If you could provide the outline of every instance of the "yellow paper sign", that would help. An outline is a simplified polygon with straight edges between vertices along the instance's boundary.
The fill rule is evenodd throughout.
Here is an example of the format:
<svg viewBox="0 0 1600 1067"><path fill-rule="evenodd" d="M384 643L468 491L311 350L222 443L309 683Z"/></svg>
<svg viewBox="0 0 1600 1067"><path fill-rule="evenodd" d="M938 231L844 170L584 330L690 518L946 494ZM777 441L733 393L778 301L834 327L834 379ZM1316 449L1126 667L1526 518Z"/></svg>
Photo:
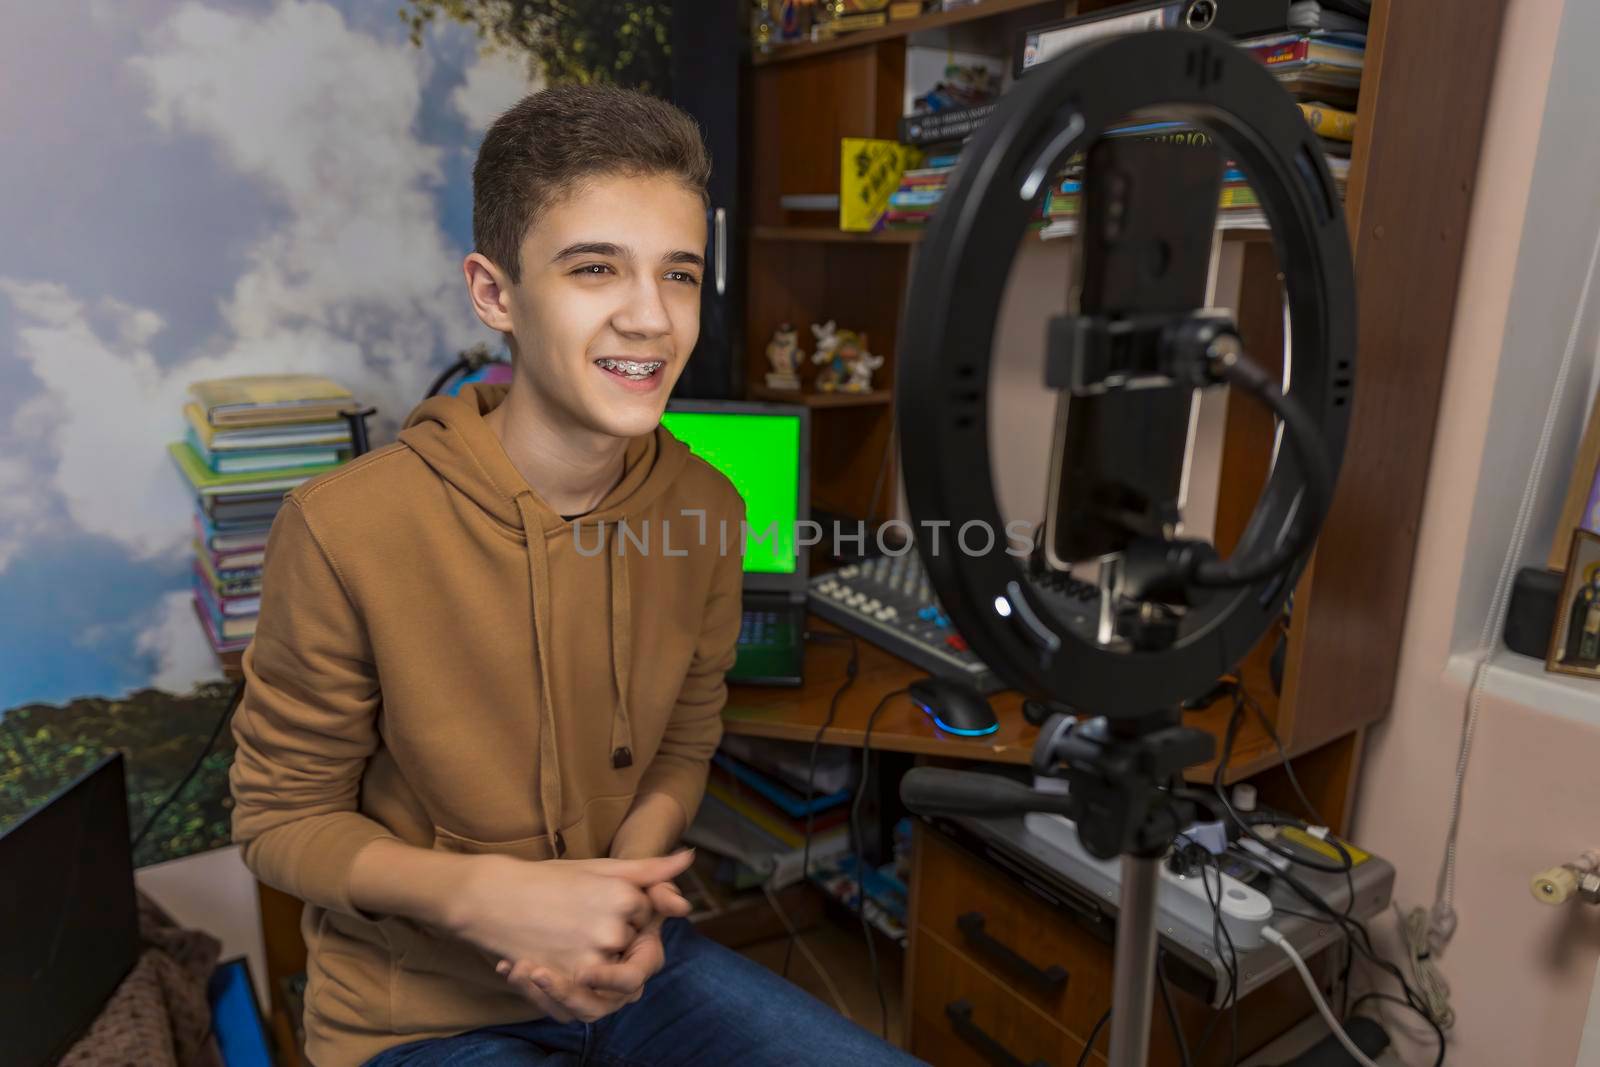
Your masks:
<svg viewBox="0 0 1600 1067"><path fill-rule="evenodd" d="M905 171L920 164L923 155L920 151L892 140L857 138L844 138L841 142L840 225L841 230L864 232L872 230L885 210Z"/></svg>

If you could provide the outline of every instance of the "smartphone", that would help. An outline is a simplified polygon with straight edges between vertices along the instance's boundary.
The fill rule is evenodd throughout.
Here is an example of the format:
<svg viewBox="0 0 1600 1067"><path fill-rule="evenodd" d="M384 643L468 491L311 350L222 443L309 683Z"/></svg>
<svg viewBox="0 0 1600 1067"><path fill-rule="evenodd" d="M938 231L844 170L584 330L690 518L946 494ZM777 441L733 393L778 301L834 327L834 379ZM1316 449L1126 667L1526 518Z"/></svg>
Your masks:
<svg viewBox="0 0 1600 1067"><path fill-rule="evenodd" d="M1148 136L1103 136L1087 152L1080 223L1082 253L1078 273L1077 315L1115 318L1163 312L1182 313L1204 308L1212 269L1217 206L1222 182L1223 160L1207 136L1157 140ZM1062 391L1058 398L1043 543L1047 562L1056 569L1117 554L1137 537L1162 537L1180 520L1196 390L1167 384L1123 389L1086 397Z"/></svg>

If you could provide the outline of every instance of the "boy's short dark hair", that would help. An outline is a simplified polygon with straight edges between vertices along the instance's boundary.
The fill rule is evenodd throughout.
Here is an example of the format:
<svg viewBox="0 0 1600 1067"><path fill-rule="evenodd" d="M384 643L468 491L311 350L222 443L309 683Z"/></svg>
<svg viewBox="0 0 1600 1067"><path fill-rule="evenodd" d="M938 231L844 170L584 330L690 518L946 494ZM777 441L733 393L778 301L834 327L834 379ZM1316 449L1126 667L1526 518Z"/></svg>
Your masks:
<svg viewBox="0 0 1600 1067"><path fill-rule="evenodd" d="M694 119L674 105L638 91L602 85L552 87L525 97L495 121L483 139L473 171L473 236L476 249L507 273L512 283L520 279L520 245L542 211L589 178L612 174L636 176L664 175L681 181L704 199L710 172L710 159Z"/></svg>

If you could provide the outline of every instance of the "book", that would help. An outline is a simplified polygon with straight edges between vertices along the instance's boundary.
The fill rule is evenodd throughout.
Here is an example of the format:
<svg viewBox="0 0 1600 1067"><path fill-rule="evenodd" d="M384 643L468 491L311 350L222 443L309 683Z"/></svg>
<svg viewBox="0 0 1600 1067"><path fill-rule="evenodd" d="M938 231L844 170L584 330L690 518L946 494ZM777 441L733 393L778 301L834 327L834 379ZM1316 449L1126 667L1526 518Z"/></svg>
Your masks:
<svg viewBox="0 0 1600 1067"><path fill-rule="evenodd" d="M233 493L257 493L269 490L289 490L313 477L338 468L338 463L280 469L269 472L249 472L221 474L210 469L190 444L186 441L169 444L168 450L182 474L196 493L206 496Z"/></svg>
<svg viewBox="0 0 1600 1067"><path fill-rule="evenodd" d="M189 393L213 426L266 423L327 422L352 403L353 397L349 390L325 377L314 375L287 374L283 375L249 375L199 381L191 384Z"/></svg>
<svg viewBox="0 0 1600 1067"><path fill-rule="evenodd" d="M1334 106L1351 109L1357 105L1359 88L1359 77L1345 72L1326 74L1313 71L1301 71L1279 75L1277 79L1284 90L1297 98L1322 100Z"/></svg>
<svg viewBox="0 0 1600 1067"><path fill-rule="evenodd" d="M805 840L805 819L789 820L752 792L739 787L736 780L713 776L708 778L707 794L714 796L789 848L803 848ZM822 817L813 817L812 840L845 824L849 811L842 807Z"/></svg>
<svg viewBox="0 0 1600 1067"><path fill-rule="evenodd" d="M236 529L271 522L281 508L283 499L282 490L266 494L244 493L225 496L211 495L202 498L201 509L217 529Z"/></svg>
<svg viewBox="0 0 1600 1067"><path fill-rule="evenodd" d="M861 863L856 855L851 852L819 867L813 864L810 880L854 913L858 907L866 921L903 947L907 942L906 921L909 896L907 888L896 874L892 864L876 869Z"/></svg>
<svg viewBox="0 0 1600 1067"><path fill-rule="evenodd" d="M898 134L901 143L918 146L937 144L959 140L974 132L997 106L997 101L972 107L920 115L903 116L899 121Z"/></svg>
<svg viewBox="0 0 1600 1067"><path fill-rule="evenodd" d="M771 835L708 791L693 822L682 835L687 843L727 858L734 863L728 879L737 888L746 888L766 883L773 889L782 889L799 881L806 875L802 868L805 852L803 847L790 847ZM812 838L810 853L812 868L848 851L850 846L848 827L841 826Z"/></svg>
<svg viewBox="0 0 1600 1067"><path fill-rule="evenodd" d="M196 579L205 586L204 598L209 606L214 605L225 619L259 614L260 602L259 592L251 594L222 594L212 586L198 559L194 567Z"/></svg>
<svg viewBox="0 0 1600 1067"><path fill-rule="evenodd" d="M809 812L822 812L851 800L851 793L847 788L825 795L815 795L810 804L806 803L803 793L788 788L719 751L712 756L713 764L721 767L738 778L741 783L753 789L772 802L787 815L803 817Z"/></svg>
<svg viewBox="0 0 1600 1067"><path fill-rule="evenodd" d="M203 510L197 509L194 518L197 535L205 548L213 552L222 553L251 549L261 549L265 547L270 533L271 522L258 523L230 528L219 528Z"/></svg>
<svg viewBox="0 0 1600 1067"><path fill-rule="evenodd" d="M922 14L922 0L891 0L888 9L888 16L891 21L898 21L918 17Z"/></svg>
<svg viewBox="0 0 1600 1067"><path fill-rule="evenodd" d="M1245 39L1237 43L1270 69L1277 70L1334 68L1359 73L1364 65L1364 38L1357 35L1313 31L1306 33L1292 33Z"/></svg>
<svg viewBox="0 0 1600 1067"><path fill-rule="evenodd" d="M203 603L199 593L195 592L191 597L191 605L206 634L208 641L217 655L240 652L249 645L251 635L226 639L218 634L217 627L209 611Z"/></svg>
<svg viewBox="0 0 1600 1067"><path fill-rule="evenodd" d="M192 584L196 603L203 611L208 630L213 637L213 644L247 641L253 636L258 616L254 613L240 616L228 616L224 614L221 604L208 584L197 574Z"/></svg>
<svg viewBox="0 0 1600 1067"><path fill-rule="evenodd" d="M221 573L216 570L210 555L196 547L196 561L200 567L206 580L218 598L229 596L246 596L260 594L262 571L259 567Z"/></svg>
<svg viewBox="0 0 1600 1067"><path fill-rule="evenodd" d="M188 426L210 451L216 452L312 446L350 447L349 425L343 419L313 423L290 423L266 426L251 426L232 429L220 429L210 424L198 403L191 401L184 404L183 413Z"/></svg>
<svg viewBox="0 0 1600 1067"><path fill-rule="evenodd" d="M775 778L804 796L809 773L812 794L831 794L850 788L854 782L859 762L851 750L832 745L816 746L814 771L812 767L812 747L809 743L729 734L724 737L720 747L721 752L760 772Z"/></svg>
<svg viewBox="0 0 1600 1067"><path fill-rule="evenodd" d="M1334 108L1326 104L1302 102L1298 106L1312 130L1324 139L1348 142L1353 141L1354 137L1357 117L1355 113Z"/></svg>
<svg viewBox="0 0 1600 1067"><path fill-rule="evenodd" d="M1292 29L1320 29L1329 31L1365 34L1369 22L1365 15L1356 15L1336 10L1318 0L1295 0L1289 5L1287 24Z"/></svg>
<svg viewBox="0 0 1600 1067"><path fill-rule="evenodd" d="M859 12L836 16L832 21L835 31L842 33L874 28L879 28L888 24L888 14L884 10L874 12Z"/></svg>
<svg viewBox="0 0 1600 1067"><path fill-rule="evenodd" d="M190 431L185 439L211 470L221 473L233 473L265 471L302 466L333 464L341 460L344 454L338 449L321 447L268 450L248 450L215 452L207 448L197 435Z"/></svg>

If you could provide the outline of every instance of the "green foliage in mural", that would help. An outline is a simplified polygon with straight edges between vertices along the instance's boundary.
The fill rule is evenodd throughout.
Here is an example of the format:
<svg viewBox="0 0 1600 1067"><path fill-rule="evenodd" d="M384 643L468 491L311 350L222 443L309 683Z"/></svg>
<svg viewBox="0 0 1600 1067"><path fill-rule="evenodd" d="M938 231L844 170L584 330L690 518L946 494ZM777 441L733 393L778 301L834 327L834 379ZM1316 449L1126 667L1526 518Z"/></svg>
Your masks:
<svg viewBox="0 0 1600 1067"><path fill-rule="evenodd" d="M11 709L0 716L0 832L93 766L109 750L121 750L125 759L131 829L136 832L179 783L205 745L229 701L233 685L223 682L201 687L184 697L149 688L122 699L82 698L61 706L34 704ZM230 797L227 776L234 749L230 730L224 730L192 781L164 813L142 843L133 861L140 866L226 845L230 839Z"/></svg>
<svg viewBox="0 0 1600 1067"><path fill-rule="evenodd" d="M664 0L409 0L398 14L410 28L412 43L420 47L426 25L441 17L471 26L486 43L525 56L547 85L609 83L665 95L670 94L669 47L670 4Z"/></svg>

